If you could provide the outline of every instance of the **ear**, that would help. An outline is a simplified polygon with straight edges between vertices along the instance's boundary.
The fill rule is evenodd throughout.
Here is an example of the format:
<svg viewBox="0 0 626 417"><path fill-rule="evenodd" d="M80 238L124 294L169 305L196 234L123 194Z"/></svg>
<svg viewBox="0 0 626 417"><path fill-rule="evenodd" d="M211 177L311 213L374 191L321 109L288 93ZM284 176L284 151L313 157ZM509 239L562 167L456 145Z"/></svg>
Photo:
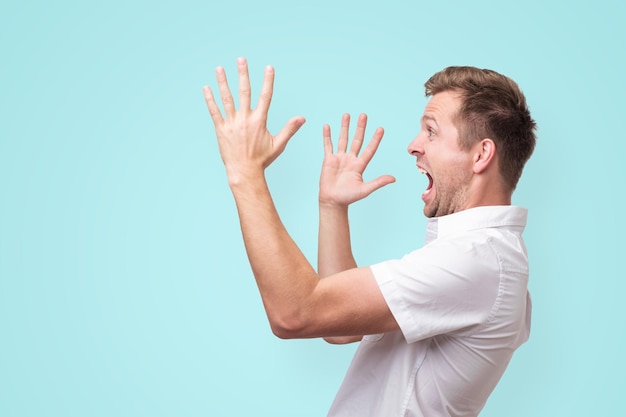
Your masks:
<svg viewBox="0 0 626 417"><path fill-rule="evenodd" d="M495 166L497 157L496 148L495 142L492 139L486 138L481 140L474 146L474 150L473 171L477 174L482 173L487 170L491 166Z"/></svg>

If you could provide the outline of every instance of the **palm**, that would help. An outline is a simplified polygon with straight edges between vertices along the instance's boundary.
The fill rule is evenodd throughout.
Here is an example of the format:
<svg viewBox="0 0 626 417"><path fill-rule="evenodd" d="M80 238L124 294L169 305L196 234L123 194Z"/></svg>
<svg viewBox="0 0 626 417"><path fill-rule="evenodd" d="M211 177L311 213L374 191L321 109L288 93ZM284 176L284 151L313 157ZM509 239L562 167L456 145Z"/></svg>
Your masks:
<svg viewBox="0 0 626 417"><path fill-rule="evenodd" d="M396 180L388 175L382 176L368 182L364 182L363 173L377 149L384 131L380 128L375 131L372 139L362 152L361 151L367 119L365 115L360 115L354 138L348 151L348 141L349 115L344 115L338 142L337 152L333 152L333 148L330 136L330 130L329 126L324 126L324 147L325 153L320 180L320 192L319 196L320 202L336 205L347 205L364 198L377 189Z"/></svg>
<svg viewBox="0 0 626 417"><path fill-rule="evenodd" d="M364 186L363 175L366 166L359 158L351 154L341 153L343 154L336 154L326 155L324 159L320 181L320 200L342 205L346 205L365 197L367 193Z"/></svg>

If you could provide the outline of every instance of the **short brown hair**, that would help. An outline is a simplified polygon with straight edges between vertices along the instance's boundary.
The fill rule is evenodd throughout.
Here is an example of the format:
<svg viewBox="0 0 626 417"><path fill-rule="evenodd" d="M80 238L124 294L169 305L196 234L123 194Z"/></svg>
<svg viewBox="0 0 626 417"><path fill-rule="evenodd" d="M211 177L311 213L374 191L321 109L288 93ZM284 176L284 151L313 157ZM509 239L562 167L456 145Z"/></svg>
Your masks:
<svg viewBox="0 0 626 417"><path fill-rule="evenodd" d="M533 152L536 141L535 131L536 125L527 106L525 97L517 84L509 78L492 70L463 66L451 66L433 75L425 84L425 93L427 97L445 91L455 91L461 94L463 102L455 118L455 123L459 131L459 146L463 149L467 149L478 140L489 137L495 142L500 162L500 172L505 182L512 192L515 189L525 164Z"/></svg>

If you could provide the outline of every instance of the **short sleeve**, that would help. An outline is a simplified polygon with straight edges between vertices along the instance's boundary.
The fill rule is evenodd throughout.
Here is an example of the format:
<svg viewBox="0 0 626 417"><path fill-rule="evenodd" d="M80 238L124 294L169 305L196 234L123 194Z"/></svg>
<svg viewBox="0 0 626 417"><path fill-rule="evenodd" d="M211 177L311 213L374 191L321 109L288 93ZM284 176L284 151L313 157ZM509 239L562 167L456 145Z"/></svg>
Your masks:
<svg viewBox="0 0 626 417"><path fill-rule="evenodd" d="M496 303L499 291L500 269L498 258L486 237L485 239L457 239L438 240L397 260L388 261L370 266L383 295L402 332L409 343L441 334L472 332L488 321L490 314Z"/></svg>

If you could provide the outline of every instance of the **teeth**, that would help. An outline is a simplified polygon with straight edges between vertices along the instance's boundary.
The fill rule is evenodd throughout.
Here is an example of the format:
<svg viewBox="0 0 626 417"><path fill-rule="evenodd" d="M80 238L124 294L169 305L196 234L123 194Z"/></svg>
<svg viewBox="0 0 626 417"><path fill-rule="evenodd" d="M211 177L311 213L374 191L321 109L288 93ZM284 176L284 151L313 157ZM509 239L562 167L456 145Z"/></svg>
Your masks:
<svg viewBox="0 0 626 417"><path fill-rule="evenodd" d="M427 174L426 170L422 169L423 168L418 168L419 172L423 174Z"/></svg>

